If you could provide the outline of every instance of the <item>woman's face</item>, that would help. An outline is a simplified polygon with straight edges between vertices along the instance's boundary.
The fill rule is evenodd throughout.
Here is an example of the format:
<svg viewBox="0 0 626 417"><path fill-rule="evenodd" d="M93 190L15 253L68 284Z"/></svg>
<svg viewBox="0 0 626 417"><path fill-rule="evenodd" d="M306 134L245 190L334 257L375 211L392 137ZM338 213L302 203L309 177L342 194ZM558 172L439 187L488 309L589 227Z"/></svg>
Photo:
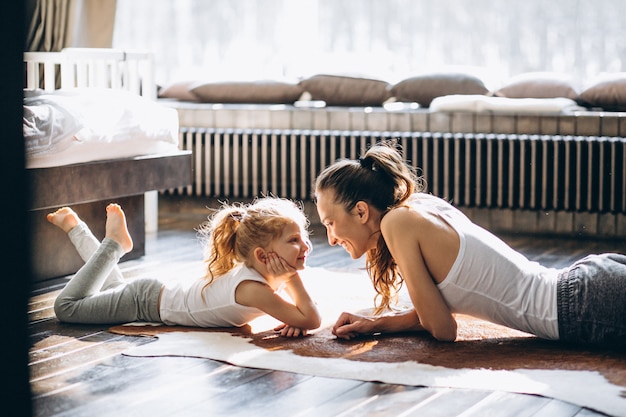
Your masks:
<svg viewBox="0 0 626 417"><path fill-rule="evenodd" d="M333 246L340 245L350 254L353 259L358 259L369 250L375 247L376 239L372 239L372 232L365 222L363 217L356 206L351 212L347 212L343 205L335 203L334 191L330 190L316 192L317 208L318 214L322 223L326 228L329 244Z"/></svg>

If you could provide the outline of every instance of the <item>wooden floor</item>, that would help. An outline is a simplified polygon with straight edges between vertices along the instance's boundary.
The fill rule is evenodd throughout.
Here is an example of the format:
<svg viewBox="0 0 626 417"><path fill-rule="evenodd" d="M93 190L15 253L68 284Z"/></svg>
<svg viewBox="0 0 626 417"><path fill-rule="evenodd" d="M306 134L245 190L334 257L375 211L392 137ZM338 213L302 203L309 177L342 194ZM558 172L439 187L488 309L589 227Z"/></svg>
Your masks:
<svg viewBox="0 0 626 417"><path fill-rule="evenodd" d="M66 277L39 283L33 291L29 306L30 350L29 362L33 416L117 416L298 416L548 416L597 416L601 414L560 401L537 396L484 391L404 386L317 377L283 372L241 368L208 359L164 357L142 358L122 356L122 352L130 347L152 342L151 338L120 336L109 333L106 326L63 325L56 320L52 308L54 298L67 281ZM120 264L127 277L170 274L175 277L196 269L202 255L193 228L206 218L205 201L162 197L158 232L147 236L145 257ZM572 239L558 240L533 237L504 237L512 245L531 257L548 265L562 266L588 253L624 250L624 242L601 242ZM308 266L362 267L362 261L352 261L340 247L328 247L323 230L314 227L313 241L314 249L308 262Z"/></svg>

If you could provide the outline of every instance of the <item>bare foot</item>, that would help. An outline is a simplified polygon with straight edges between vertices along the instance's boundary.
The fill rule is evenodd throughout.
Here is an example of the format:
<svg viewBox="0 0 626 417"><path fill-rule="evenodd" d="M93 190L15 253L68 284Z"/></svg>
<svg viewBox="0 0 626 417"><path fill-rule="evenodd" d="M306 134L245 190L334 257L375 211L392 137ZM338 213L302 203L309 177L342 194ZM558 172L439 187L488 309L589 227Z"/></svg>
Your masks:
<svg viewBox="0 0 626 417"><path fill-rule="evenodd" d="M46 217L49 222L60 228L67 233L73 228L79 224L80 220L78 216L71 208L67 207L63 207L52 213L49 213Z"/></svg>
<svg viewBox="0 0 626 417"><path fill-rule="evenodd" d="M128 230L125 215L121 207L118 204L112 203L106 207L107 217L105 229L105 237L109 238L118 242L126 253L132 250L133 244L132 238Z"/></svg>

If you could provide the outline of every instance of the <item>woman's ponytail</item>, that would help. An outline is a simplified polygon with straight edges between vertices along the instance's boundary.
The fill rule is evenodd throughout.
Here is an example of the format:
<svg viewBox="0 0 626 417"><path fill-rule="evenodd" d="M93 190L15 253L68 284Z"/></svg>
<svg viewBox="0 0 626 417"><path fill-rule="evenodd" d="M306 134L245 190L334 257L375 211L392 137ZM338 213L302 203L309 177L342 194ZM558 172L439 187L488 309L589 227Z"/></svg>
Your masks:
<svg viewBox="0 0 626 417"><path fill-rule="evenodd" d="M389 182L393 186L393 191L390 195L390 199L383 211L384 211L402 204L416 191L422 191L422 184L413 167L409 166L405 161L393 141L390 141L381 143L370 148L360 160L362 167L371 169L374 172L380 172ZM377 207L380 211L384 207Z"/></svg>

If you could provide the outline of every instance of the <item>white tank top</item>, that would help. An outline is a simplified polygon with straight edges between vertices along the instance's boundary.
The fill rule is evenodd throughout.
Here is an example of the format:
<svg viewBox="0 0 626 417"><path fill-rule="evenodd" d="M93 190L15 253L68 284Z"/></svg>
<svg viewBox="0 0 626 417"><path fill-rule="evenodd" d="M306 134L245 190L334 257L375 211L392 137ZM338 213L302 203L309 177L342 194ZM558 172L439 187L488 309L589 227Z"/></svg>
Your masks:
<svg viewBox="0 0 626 417"><path fill-rule="evenodd" d="M234 268L226 274L216 279L209 285L204 288L206 281L200 280L194 282L188 286L181 285L165 286L161 295L160 306L160 317L164 324L171 325L178 325L198 327L239 327L266 313L258 309L241 305L235 301L235 290L240 283L247 280L257 281L262 283L266 283L265 279L255 270L242 265Z"/></svg>
<svg viewBox="0 0 626 417"><path fill-rule="evenodd" d="M491 233L470 221L464 214L442 199L423 193L412 196L408 203L420 210L424 210L437 215L449 224L458 234L460 241L459 253L451 269L446 277L438 286L444 299L453 313L465 314L533 334L546 339L558 339L557 286L558 269L544 267L536 262L531 261Z"/></svg>

